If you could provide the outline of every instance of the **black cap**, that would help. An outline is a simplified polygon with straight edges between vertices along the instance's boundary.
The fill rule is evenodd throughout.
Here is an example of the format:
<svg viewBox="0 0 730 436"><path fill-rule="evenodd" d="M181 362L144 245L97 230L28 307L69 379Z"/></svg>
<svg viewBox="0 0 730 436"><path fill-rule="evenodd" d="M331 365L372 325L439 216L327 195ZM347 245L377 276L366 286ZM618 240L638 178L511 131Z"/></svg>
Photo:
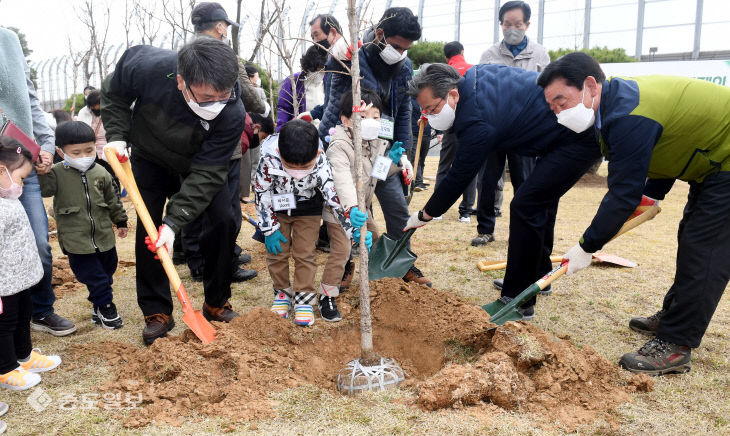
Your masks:
<svg viewBox="0 0 730 436"><path fill-rule="evenodd" d="M191 15L191 21L194 25L198 25L209 22L223 21L230 25L238 27L238 23L231 21L228 16L224 8L218 2L202 2L195 6Z"/></svg>

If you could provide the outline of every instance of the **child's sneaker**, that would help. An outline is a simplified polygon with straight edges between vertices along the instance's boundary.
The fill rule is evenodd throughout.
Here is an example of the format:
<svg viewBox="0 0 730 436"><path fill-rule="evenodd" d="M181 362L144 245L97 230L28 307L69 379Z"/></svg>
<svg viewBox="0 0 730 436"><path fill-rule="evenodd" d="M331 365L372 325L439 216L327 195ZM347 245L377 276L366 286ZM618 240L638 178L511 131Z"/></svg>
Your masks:
<svg viewBox="0 0 730 436"><path fill-rule="evenodd" d="M310 326L314 324L314 312L312 304L315 298L316 294L307 292L296 292L294 296L294 324L301 326Z"/></svg>
<svg viewBox="0 0 730 436"><path fill-rule="evenodd" d="M40 349L33 349L27 361L19 361L19 363L24 370L34 373L39 373L49 371L59 366L62 361L60 356L54 355L47 356L40 353Z"/></svg>
<svg viewBox="0 0 730 436"><path fill-rule="evenodd" d="M25 390L33 387L41 382L41 377L37 374L32 373L23 369L21 366L5 374L0 375L0 386L15 391Z"/></svg>
<svg viewBox="0 0 730 436"><path fill-rule="evenodd" d="M275 297L273 303L271 307L271 311L284 318L288 318L289 313L291 306L291 295L290 297L291 288L286 288L288 289L280 290L274 289L274 293Z"/></svg>
<svg viewBox="0 0 730 436"><path fill-rule="evenodd" d="M318 304L320 313L322 318L326 321L331 322L336 322L342 319L341 315L338 310L334 297L329 297L324 295L320 295Z"/></svg>
<svg viewBox="0 0 730 436"><path fill-rule="evenodd" d="M106 329L120 329L123 325L123 321L118 313L114 303L110 303L103 306L94 306L92 314L92 322Z"/></svg>

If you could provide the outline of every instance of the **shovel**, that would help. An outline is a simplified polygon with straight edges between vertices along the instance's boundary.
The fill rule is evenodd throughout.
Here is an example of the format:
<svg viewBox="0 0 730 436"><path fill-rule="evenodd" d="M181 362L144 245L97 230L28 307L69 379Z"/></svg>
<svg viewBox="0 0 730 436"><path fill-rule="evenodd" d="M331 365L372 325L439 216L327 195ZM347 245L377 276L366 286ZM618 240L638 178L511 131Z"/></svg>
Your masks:
<svg viewBox="0 0 730 436"><path fill-rule="evenodd" d="M498 300L482 306L481 307L490 314L490 318L491 322L498 325L502 325L506 322L511 321L521 320L522 316L517 309L522 304L535 296L542 290L567 271L568 262L565 261L531 285L512 300L506 304ZM661 211L661 207L654 205L639 215L628 220L611 240L612 240L645 222L652 219Z"/></svg>
<svg viewBox="0 0 730 436"><path fill-rule="evenodd" d="M613 254L597 252L593 254L593 259L594 263L605 263L625 267L632 268L637 266L637 264L631 260L625 259ZM506 268L507 264L506 260L501 260L493 261L483 260L476 263L480 271L499 270ZM550 256L551 263L558 263L562 262L562 256Z"/></svg>
<svg viewBox="0 0 730 436"><path fill-rule="evenodd" d="M386 234L381 235L372 247L369 256L368 272L369 276L369 280L377 280L387 277L391 277L400 278L404 276L415 262L417 255L407 248L407 243L416 229L409 229L405 233L399 240L396 240Z"/></svg>
<svg viewBox="0 0 730 436"><path fill-rule="evenodd" d="M242 213L242 217L250 224L256 229L254 234L252 235L252 239L261 243L265 243L265 237L261 231L260 230L256 221L251 218L248 214L244 213Z"/></svg>
<svg viewBox="0 0 730 436"><path fill-rule="evenodd" d="M200 311L194 309L167 250L163 246L158 248L156 253L160 260L172 286L176 289L177 296L182 305L183 313L183 321L204 344L212 342L215 338L215 329L204 317ZM142 199L134 178L129 161L120 163L114 150L108 147L104 152L109 163L120 181L125 187L136 210L137 214L150 238L155 241L158 237L158 233L153 221Z"/></svg>
<svg viewBox="0 0 730 436"><path fill-rule="evenodd" d="M414 195L415 183L418 170L421 150L421 146L423 138L426 121L422 116L419 120L419 130L416 149L415 159L413 163L414 171L413 178L411 182L409 194L406 200L409 205Z"/></svg>

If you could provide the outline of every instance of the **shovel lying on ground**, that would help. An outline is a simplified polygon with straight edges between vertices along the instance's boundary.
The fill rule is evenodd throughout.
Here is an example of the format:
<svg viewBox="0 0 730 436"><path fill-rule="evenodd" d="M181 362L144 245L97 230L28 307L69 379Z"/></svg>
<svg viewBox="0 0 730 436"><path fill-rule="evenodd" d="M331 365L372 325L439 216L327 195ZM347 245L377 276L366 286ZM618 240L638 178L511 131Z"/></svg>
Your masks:
<svg viewBox="0 0 730 436"><path fill-rule="evenodd" d="M215 338L215 328L204 317L200 311L194 309L191 302L175 268L169 253L164 246L157 249L156 253L160 260L172 286L176 289L177 296L182 305L184 322L203 343L211 343ZM142 199L134 178L129 161L122 163L118 160L116 152L111 148L104 151L108 161L121 183L125 187L136 210L138 216L151 240L157 240L158 236L157 229Z"/></svg>
<svg viewBox="0 0 730 436"><path fill-rule="evenodd" d="M416 229L410 229L398 240L396 240L386 234L381 235L378 240L374 243L370 251L369 258L368 271L370 280L378 280L382 278L389 277L400 278L404 276L415 262L417 255L407 248L407 244Z"/></svg>
<svg viewBox="0 0 730 436"><path fill-rule="evenodd" d="M634 262L620 257L616 255L598 252L592 255L594 263L605 263L625 267L632 268L638 265ZM498 270L505 269L507 265L506 260L488 261L490 260L483 260L476 263L480 271ZM562 256L551 256L550 259L552 263L558 263L562 262Z"/></svg>
<svg viewBox="0 0 730 436"><path fill-rule="evenodd" d="M567 271L568 262L565 261L531 285L512 300L506 304L498 300L487 304L481 307L490 314L490 319L494 324L503 325L505 322L521 320L522 316L517 309L522 304L535 296L542 290ZM652 206L638 216L628 220L611 240L612 240L645 222L654 218L662 209L658 206Z"/></svg>
<svg viewBox="0 0 730 436"><path fill-rule="evenodd" d="M248 214L244 213L242 213L243 220L244 219L256 229L254 234L252 235L252 239L261 243L265 243L265 238L263 234L260 230L256 221L251 218Z"/></svg>

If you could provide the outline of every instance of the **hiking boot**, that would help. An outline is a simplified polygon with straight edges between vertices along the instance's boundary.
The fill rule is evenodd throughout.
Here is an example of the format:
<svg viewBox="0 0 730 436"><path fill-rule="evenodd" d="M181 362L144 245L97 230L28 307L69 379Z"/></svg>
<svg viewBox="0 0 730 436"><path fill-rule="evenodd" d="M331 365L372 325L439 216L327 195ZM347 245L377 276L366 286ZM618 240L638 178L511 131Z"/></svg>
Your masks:
<svg viewBox="0 0 730 436"><path fill-rule="evenodd" d="M459 222L464 223L470 223L471 221L471 217L469 213L462 213L459 218Z"/></svg>
<svg viewBox="0 0 730 436"><path fill-rule="evenodd" d="M32 373L40 373L52 370L59 366L62 361L60 356L54 355L47 356L40 353L40 350L36 348L32 350L30 355L26 361L19 361L21 368Z"/></svg>
<svg viewBox="0 0 730 436"><path fill-rule="evenodd" d="M240 254L235 260L234 258L234 263L238 266L250 263L252 259L250 255L248 254Z"/></svg>
<svg viewBox="0 0 730 436"><path fill-rule="evenodd" d="M432 287L432 282L427 278L423 274L414 264L403 277L403 280L407 282L414 282L420 284L424 284L429 287Z"/></svg>
<svg viewBox="0 0 730 436"><path fill-rule="evenodd" d="M197 268L195 269L191 268L190 271L191 279L196 282L202 282L203 280L203 268L201 267L202 268Z"/></svg>
<svg viewBox="0 0 730 436"><path fill-rule="evenodd" d="M120 329L123 325L123 321L118 313L114 303L110 303L103 306L94 306L92 316L92 322L106 329Z"/></svg>
<svg viewBox="0 0 730 436"><path fill-rule="evenodd" d="M146 327L143 330L142 334L143 340L146 345L150 345L158 338L166 336L168 331L172 330L175 325L174 319L169 315L158 313L149 316L145 316Z"/></svg>
<svg viewBox="0 0 730 436"><path fill-rule="evenodd" d="M503 285L504 279L494 279L493 282L493 286L497 289L501 291L503 289ZM540 291L540 294L546 296L551 294L552 292L551 285L548 285L546 288Z"/></svg>
<svg viewBox="0 0 730 436"><path fill-rule="evenodd" d="M172 254L172 260L174 265L182 265L186 263L186 257L183 251L179 250L175 250Z"/></svg>
<svg viewBox="0 0 730 436"><path fill-rule="evenodd" d="M331 322L336 322L342 319L341 315L338 310L334 297L329 297L324 295L320 295L318 304L321 317L326 321Z"/></svg>
<svg viewBox="0 0 730 436"><path fill-rule="evenodd" d="M16 368L16 369L5 374L0 375L0 386L14 391L19 391L28 389L33 387L40 383L42 377L37 374L27 371L20 367Z"/></svg>
<svg viewBox="0 0 730 436"><path fill-rule="evenodd" d="M473 246L482 246L486 245L491 242L495 241L493 234L478 234L478 236L474 237L471 242L472 247Z"/></svg>
<svg viewBox="0 0 730 436"><path fill-rule="evenodd" d="M640 348L637 353L627 353L622 356L619 363L622 368L634 373L641 373L651 375L661 375L671 373L681 373L688 372L691 368L691 349L686 346L680 346L658 338L653 338Z"/></svg>
<svg viewBox="0 0 730 436"><path fill-rule="evenodd" d="M31 326L33 330L46 332L58 337L66 336L75 332L77 327L69 320L55 313L52 313L41 319L31 319Z"/></svg>
<svg viewBox="0 0 730 436"><path fill-rule="evenodd" d="M345 290L348 289L354 277L354 268L355 268L353 260L348 260L345 266L345 270L341 282L341 290Z"/></svg>
<svg viewBox="0 0 730 436"><path fill-rule="evenodd" d="M240 316L238 313L232 310L232 305L227 301L223 306L219 308L210 306L206 303L203 304L202 311L203 316L209 321L225 322L227 323L233 320L233 318Z"/></svg>
<svg viewBox="0 0 730 436"><path fill-rule="evenodd" d="M517 308L517 310L522 316L522 321L529 321L533 319L535 315L534 304L529 306L522 306ZM496 301L499 301L506 305L506 304L510 303L513 299L512 297L502 296Z"/></svg>
<svg viewBox="0 0 730 436"><path fill-rule="evenodd" d="M241 282L253 279L258 275L257 271L253 270L247 270L242 268L236 267L232 275L232 282L238 283Z"/></svg>
<svg viewBox="0 0 730 436"><path fill-rule="evenodd" d="M661 319L665 313L663 309L650 316L646 317L636 317L631 319L629 323L630 330L631 329L642 334L655 335L658 326Z"/></svg>
<svg viewBox="0 0 730 436"><path fill-rule="evenodd" d="M314 324L314 311L312 305L316 296L316 293L304 292L295 292L293 300L294 302L294 324L301 326L310 326Z"/></svg>

